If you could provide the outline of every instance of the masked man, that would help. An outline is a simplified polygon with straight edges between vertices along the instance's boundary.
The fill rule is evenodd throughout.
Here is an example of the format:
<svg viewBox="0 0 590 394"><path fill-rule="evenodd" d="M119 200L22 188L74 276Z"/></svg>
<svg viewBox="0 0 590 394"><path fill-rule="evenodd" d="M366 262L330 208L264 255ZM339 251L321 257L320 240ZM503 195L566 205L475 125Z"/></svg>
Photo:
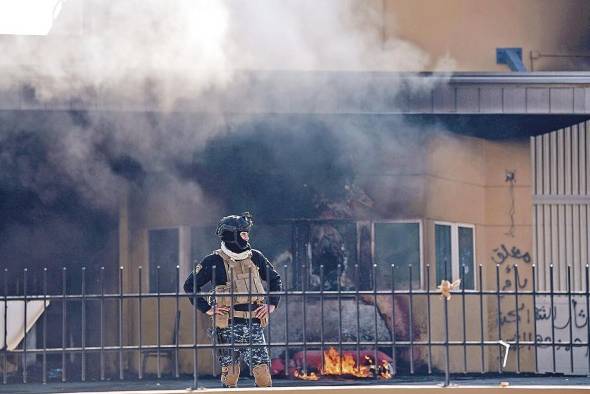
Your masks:
<svg viewBox="0 0 590 394"><path fill-rule="evenodd" d="M189 294L199 293L204 285L214 280L215 289L208 301L203 297L196 297L197 309L211 317L214 327L217 343L242 345L234 347L224 347L219 350L219 362L222 368L221 381L224 387L236 387L240 373L240 358L247 363L258 387L270 387L272 383L269 367L270 359L262 329L268 324L269 315L278 307L279 295L271 295L267 301L262 281L267 281L270 292L281 291L282 287L280 276L261 252L250 247L249 240L249 233L253 223L251 214L245 214L226 216L220 220L216 233L221 240L221 247L206 257L197 265L184 284L185 292ZM195 297L190 295L191 304Z"/></svg>

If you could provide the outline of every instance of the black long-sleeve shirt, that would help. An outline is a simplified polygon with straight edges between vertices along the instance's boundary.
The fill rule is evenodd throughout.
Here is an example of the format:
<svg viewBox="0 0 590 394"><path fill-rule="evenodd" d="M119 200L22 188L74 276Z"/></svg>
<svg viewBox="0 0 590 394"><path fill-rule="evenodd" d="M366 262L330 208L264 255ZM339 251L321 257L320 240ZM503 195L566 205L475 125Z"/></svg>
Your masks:
<svg viewBox="0 0 590 394"><path fill-rule="evenodd" d="M188 294L190 302L193 303L194 298L193 294L200 291L203 286L213 280L213 267L215 267L215 286L227 284L227 275L222 257L214 253L205 257L199 265L193 270L184 283L184 291ZM276 271L272 265L260 251L253 249L251 259L258 268L260 276L263 281L268 281L269 290L273 292L282 290L282 284L280 276ZM201 312L206 313L211 307L206 299L202 296L196 297L197 307ZM279 303L280 296L272 293L269 297L269 303L275 306ZM192 289L194 284L197 289Z"/></svg>

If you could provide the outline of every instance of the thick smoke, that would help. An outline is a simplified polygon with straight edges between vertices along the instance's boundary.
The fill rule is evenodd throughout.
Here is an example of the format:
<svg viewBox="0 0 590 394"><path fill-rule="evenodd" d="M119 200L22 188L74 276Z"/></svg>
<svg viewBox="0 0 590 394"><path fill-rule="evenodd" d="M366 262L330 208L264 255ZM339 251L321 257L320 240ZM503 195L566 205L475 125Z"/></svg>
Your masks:
<svg viewBox="0 0 590 394"><path fill-rule="evenodd" d="M415 71L434 67L428 55L410 43L397 38L384 36L383 2L374 0L328 0L319 2L311 0L289 0L285 1L257 0L208 1L204 0L123 0L113 1L91 0L70 0L64 2L51 33L45 39L3 38L1 42L5 56L0 62L4 66L0 83L4 86L26 83L32 85L38 98L45 99L86 96L89 92L108 91L127 99L145 94L146 82L150 84L150 92L161 106L171 109L179 99L195 96L213 87L227 87L238 70L312 70ZM447 59L438 60L440 67L448 67Z"/></svg>
<svg viewBox="0 0 590 394"><path fill-rule="evenodd" d="M256 100L249 96L252 81L243 78L244 72L271 71L416 71L434 67L449 68L449 61L433 59L409 42L393 37L383 37L382 1L338 0L233 0L229 1L189 0L66 0L48 37L0 37L0 48L4 56L0 61L0 97L9 98L0 107L9 109L0 115L0 192L4 197L1 207L5 219L0 228L0 250L8 260L38 262L56 257L45 246L31 252L25 245L64 245L65 241L55 243L53 234L72 234L71 243L87 247L62 258L72 261L98 253L109 241L95 243L97 231L116 226L117 207L127 191L158 196L163 211L190 204L207 221L228 209L246 207L251 203L268 217L313 214L318 199L331 199L345 191L357 190L351 185L356 173L369 174L384 164L367 157L376 145L384 155L399 154L395 138L385 137L393 126L382 126L369 140L359 136L354 125L324 120L292 123L288 118L273 122L229 119L220 95L229 95L234 102L249 103ZM324 104L337 99L332 77L313 88L323 93ZM185 105L197 99L206 103L206 114L189 114L195 109ZM257 104L264 107L271 100L287 105L298 97L280 95ZM25 111L17 104L23 95L37 104L34 111ZM280 210L277 200L288 196L296 206L290 210ZM51 107L66 102L65 111L42 111L45 105ZM266 150L260 161L252 165L251 157L258 149ZM101 102L111 111L93 111L91 103ZM255 185L243 177L252 174L265 185ZM274 173L265 178L260 172L274 165ZM239 163L244 152L251 152L243 167ZM308 154L310 158L309 166L296 158ZM326 169L307 180L317 167ZM309 194L305 200L295 196L302 191ZM391 96L399 86L391 86Z"/></svg>

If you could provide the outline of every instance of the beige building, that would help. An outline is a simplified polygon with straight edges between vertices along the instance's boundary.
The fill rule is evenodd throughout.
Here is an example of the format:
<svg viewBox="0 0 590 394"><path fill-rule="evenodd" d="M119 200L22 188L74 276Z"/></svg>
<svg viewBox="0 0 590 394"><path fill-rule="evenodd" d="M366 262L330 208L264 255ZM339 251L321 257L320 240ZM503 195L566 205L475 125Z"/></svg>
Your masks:
<svg viewBox="0 0 590 394"><path fill-rule="evenodd" d="M496 372L506 355L501 340L511 344L506 371L550 371L546 350L537 359L531 342L547 340L547 326L534 324L548 300L518 293L550 289L549 266L555 264L555 290L567 290L567 266L572 266L572 289L584 291L585 266L589 258L588 217L590 210L590 129L585 126L590 113L590 75L584 72L588 67L587 23L590 7L584 0L551 1L384 0L371 3L381 16L375 27L384 48L399 40L412 44L414 52L427 55L417 72L452 71L432 74L399 73L394 69L341 70L322 63L313 71L242 71L229 85L183 102L180 109L167 112L144 96L121 99L100 89L78 101L54 99L48 103L19 87L0 94L3 125L18 123L9 116L34 118L40 123L69 117L74 113L89 113L114 128L152 127L166 135L185 135L223 113L225 132L214 136L188 157L180 157L173 176L132 173L119 196L117 229L108 234L119 258L107 262L110 268L123 267L123 291L130 293L167 293L161 303L151 296L123 301L122 343L131 346L183 344L178 364L181 373L191 373L195 367L192 343L207 344L208 318L194 310L182 293L182 284L195 262L217 245L212 229L221 215L251 209L258 218L254 242L278 268L291 291L319 281L321 263L332 278L326 285L330 291L339 282L348 289L371 289L375 280L379 289L411 290L417 294L362 299L363 310L371 314L358 330L371 330L373 312L378 312L381 332L368 338L400 343L396 356L400 371L445 370L445 325L448 321L451 372ZM288 325L284 306L277 311L273 335L275 341L301 338L301 301L292 299ZM156 373L156 358L139 350L124 351L123 366L132 373ZM497 48L520 48L525 72L511 72L507 64L497 64ZM463 276L461 290L445 305L437 294L425 295L444 279L453 280ZM210 350L199 350L197 372L204 374L215 372ZM174 370L174 353L162 352L161 370ZM106 328L106 342L116 346L119 339L116 325ZM569 368L567 349L558 351L559 371ZM106 356L107 369L114 371L120 366L115 352ZM577 365L587 365L587 356L576 352ZM333 328L342 315L332 315L327 325ZM344 274L336 277L335 264L344 265ZM117 307L113 303L107 313L116 319ZM349 296L343 308L352 308L355 300ZM284 349L277 348L272 355L282 358ZM580 342L589 341L586 335L575 333ZM354 327L347 338L359 339ZM112 277L109 286L116 290L117 279ZM314 322L309 322L311 335L315 335ZM496 291L515 291L501 297ZM399 270L391 277L391 263ZM317 300L309 306L317 312ZM539 275L533 278L533 264Z"/></svg>

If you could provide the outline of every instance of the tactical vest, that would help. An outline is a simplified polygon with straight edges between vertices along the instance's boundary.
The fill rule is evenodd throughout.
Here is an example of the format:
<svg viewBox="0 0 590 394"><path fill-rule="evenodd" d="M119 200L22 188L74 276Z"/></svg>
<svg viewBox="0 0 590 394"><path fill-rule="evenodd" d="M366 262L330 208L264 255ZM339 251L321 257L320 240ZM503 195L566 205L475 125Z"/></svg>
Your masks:
<svg viewBox="0 0 590 394"><path fill-rule="evenodd" d="M237 261L232 259L220 249L214 252L223 259L226 273L226 284L215 286L215 302L221 306L226 306L230 308L230 313L222 316L220 315L215 316L214 325L219 328L226 328L229 324L229 320L232 316L233 311L233 318L244 318L249 319L255 317L254 312L257 306L264 304L265 299L264 295L265 291L263 286L258 267L254 263L251 258ZM231 311L232 306L240 305L241 304L253 304L250 311L241 311L235 310ZM262 319L260 324L264 327L268 323L267 319Z"/></svg>

